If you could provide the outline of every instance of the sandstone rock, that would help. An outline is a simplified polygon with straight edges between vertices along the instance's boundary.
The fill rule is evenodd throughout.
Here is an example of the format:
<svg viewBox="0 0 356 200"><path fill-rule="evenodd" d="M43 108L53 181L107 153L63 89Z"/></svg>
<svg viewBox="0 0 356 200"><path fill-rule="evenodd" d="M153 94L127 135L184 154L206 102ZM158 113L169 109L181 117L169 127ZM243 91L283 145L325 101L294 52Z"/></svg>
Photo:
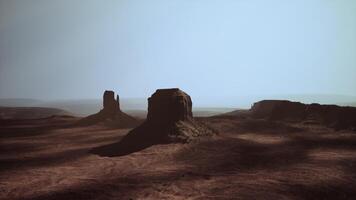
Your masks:
<svg viewBox="0 0 356 200"><path fill-rule="evenodd" d="M281 119L301 119L305 118L306 114L305 111L306 107L305 104L303 104L299 102L293 102L285 100L264 100L256 103L252 106L251 110L254 117L261 118L267 118L276 120Z"/></svg>
<svg viewBox="0 0 356 200"><path fill-rule="evenodd" d="M117 127L126 128L134 127L138 125L139 121L136 119L132 117L121 111L119 101L119 95L116 96L116 101L114 97L115 95L116 94L112 91L105 91L103 95L103 109L101 110L97 113L84 118L83 119L79 121L79 125L89 125L98 123L103 122L109 125Z"/></svg>
<svg viewBox="0 0 356 200"><path fill-rule="evenodd" d="M158 89L148 100L148 112L146 121L138 127L129 132L118 144L118 148L125 152L128 151L133 152L151 145L165 143L188 142L199 138L202 136L210 136L215 134L215 132L204 124L192 118L192 102L190 96L184 92L176 88L173 89Z"/></svg>
<svg viewBox="0 0 356 200"><path fill-rule="evenodd" d="M114 97L114 92L112 91L105 91L103 95L103 111L109 113L115 113L120 111L119 103L118 102L118 98L116 101Z"/></svg>
<svg viewBox="0 0 356 200"><path fill-rule="evenodd" d="M303 104L299 102L295 102L280 100L264 100L254 104L250 110L253 117L256 118L265 118L275 120L292 120L296 121L311 120L339 130L344 129L356 129L356 108L352 107L345 107L334 105L322 105L314 103L312 104Z"/></svg>
<svg viewBox="0 0 356 200"><path fill-rule="evenodd" d="M185 93L177 88L171 89L160 89L155 92L148 100L148 111L147 120L151 123L158 122L163 123L169 123L188 120L192 120L192 102L190 96Z"/></svg>

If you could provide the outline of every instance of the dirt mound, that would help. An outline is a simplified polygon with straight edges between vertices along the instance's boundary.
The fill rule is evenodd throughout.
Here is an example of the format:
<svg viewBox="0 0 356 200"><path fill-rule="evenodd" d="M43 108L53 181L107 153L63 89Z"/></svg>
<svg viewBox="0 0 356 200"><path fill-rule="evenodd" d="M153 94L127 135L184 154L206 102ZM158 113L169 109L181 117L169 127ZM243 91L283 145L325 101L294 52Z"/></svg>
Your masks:
<svg viewBox="0 0 356 200"><path fill-rule="evenodd" d="M294 102L282 100L264 100L254 104L251 109L251 113L254 118L265 118L275 120L291 120L313 122L317 122L336 129L356 129L356 108L352 107L345 107L334 105L307 104L303 104L299 102Z"/></svg>
<svg viewBox="0 0 356 200"><path fill-rule="evenodd" d="M103 97L103 109L101 110L97 113L89 116L82 119L78 122L78 125L90 125L100 123L104 123L108 125L123 128L131 128L137 126L140 122L140 121L129 115L121 111L119 101L119 96L117 95L115 100L114 96L114 92L112 91L105 91Z"/></svg>

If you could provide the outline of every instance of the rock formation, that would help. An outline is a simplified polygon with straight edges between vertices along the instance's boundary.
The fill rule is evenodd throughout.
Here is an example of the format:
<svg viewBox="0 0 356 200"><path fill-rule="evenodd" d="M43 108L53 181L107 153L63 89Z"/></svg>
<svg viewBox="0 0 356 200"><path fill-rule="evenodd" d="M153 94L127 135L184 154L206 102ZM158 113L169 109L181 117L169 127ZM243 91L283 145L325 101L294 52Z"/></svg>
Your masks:
<svg viewBox="0 0 356 200"><path fill-rule="evenodd" d="M128 138L131 135L137 135L138 133L147 139L155 143L185 142L188 142L202 136L212 135L213 131L202 124L193 119L192 110L192 102L189 95L177 88L171 89L158 89L148 100L148 112L146 121L139 127L135 129L128 134Z"/></svg>
<svg viewBox="0 0 356 200"><path fill-rule="evenodd" d="M155 122L164 123L175 123L173 122L192 120L193 116L192 115L192 102L190 96L184 92L176 88L171 89L158 89L148 100L148 111L147 120L151 123L157 123Z"/></svg>
<svg viewBox="0 0 356 200"><path fill-rule="evenodd" d="M113 91L105 91L103 95L103 109L101 110L97 113L84 118L79 121L79 125L89 125L103 122L104 123L117 127L126 128L134 127L138 125L139 121L136 119L132 117L121 111L119 101L119 95L116 96L116 99L114 98L115 94Z"/></svg>
<svg viewBox="0 0 356 200"><path fill-rule="evenodd" d="M105 152L114 155L123 155L140 150L155 144L174 143L181 142L185 143L199 138L202 136L210 136L215 134L215 132L204 124L194 119L192 113L192 102L190 96L177 88L172 89L158 89L148 100L148 112L146 121L138 127L129 132L119 143L109 147L101 149L97 149L100 153Z"/></svg>
<svg viewBox="0 0 356 200"><path fill-rule="evenodd" d="M285 100L264 100L256 103L252 106L251 110L254 117L259 118L264 118L268 117L268 118L276 120L283 119L301 119L305 117L305 104L303 104L299 102L293 102Z"/></svg>
<svg viewBox="0 0 356 200"><path fill-rule="evenodd" d="M251 113L254 118L265 118L273 120L283 120L306 121L313 121L339 130L342 129L356 129L356 107L345 107L334 105L307 104L303 104L299 102L284 101L278 100L264 100L254 104L251 109Z"/></svg>
<svg viewBox="0 0 356 200"><path fill-rule="evenodd" d="M119 96L117 94L117 99L115 100L114 96L114 92L112 91L105 91L103 97L103 107L102 112L103 112L109 116L114 115L122 110L120 110L119 100Z"/></svg>

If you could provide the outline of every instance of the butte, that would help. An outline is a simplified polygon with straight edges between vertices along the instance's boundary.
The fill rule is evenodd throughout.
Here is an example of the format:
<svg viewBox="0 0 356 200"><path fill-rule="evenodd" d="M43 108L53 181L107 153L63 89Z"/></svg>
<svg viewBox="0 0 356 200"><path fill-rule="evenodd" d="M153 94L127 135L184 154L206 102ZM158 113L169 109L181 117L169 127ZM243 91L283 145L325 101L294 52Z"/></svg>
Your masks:
<svg viewBox="0 0 356 200"><path fill-rule="evenodd" d="M139 124L139 120L138 120L131 116L125 113L120 109L119 96L117 94L116 99L114 98L115 94L113 91L105 91L103 95L103 109L101 110L97 113L89 116L82 119L77 123L80 125L91 125L101 123L112 126L120 128L131 128L136 126Z"/></svg>
<svg viewBox="0 0 356 200"><path fill-rule="evenodd" d="M192 111L192 102L190 96L178 88L173 88L171 89L158 89L148 100L148 112L146 120L139 126L128 133L122 140L117 143L97 148L94 152L101 155L110 156L120 156L129 154L143 149L156 144L181 143L185 143L200 139L202 137L215 135L215 132L210 128L193 118Z"/></svg>

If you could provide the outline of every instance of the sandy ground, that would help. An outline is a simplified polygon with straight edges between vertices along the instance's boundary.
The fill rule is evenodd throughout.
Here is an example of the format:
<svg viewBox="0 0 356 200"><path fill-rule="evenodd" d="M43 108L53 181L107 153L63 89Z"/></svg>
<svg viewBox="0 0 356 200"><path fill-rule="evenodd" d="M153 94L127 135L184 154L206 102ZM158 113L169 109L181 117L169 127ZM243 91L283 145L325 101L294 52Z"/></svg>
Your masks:
<svg viewBox="0 0 356 200"><path fill-rule="evenodd" d="M66 125L77 119L59 117L50 119L13 121L1 122L0 130L0 199L171 199L356 199L356 134L351 132L335 132L329 129L316 126L307 126L274 123L258 120L254 121L238 119L233 117L221 117L201 119L220 132L218 136L188 144L155 145L138 152L118 157L99 156L91 152L93 148L117 142L130 130L126 129L113 129L100 125L85 127L72 127Z"/></svg>

